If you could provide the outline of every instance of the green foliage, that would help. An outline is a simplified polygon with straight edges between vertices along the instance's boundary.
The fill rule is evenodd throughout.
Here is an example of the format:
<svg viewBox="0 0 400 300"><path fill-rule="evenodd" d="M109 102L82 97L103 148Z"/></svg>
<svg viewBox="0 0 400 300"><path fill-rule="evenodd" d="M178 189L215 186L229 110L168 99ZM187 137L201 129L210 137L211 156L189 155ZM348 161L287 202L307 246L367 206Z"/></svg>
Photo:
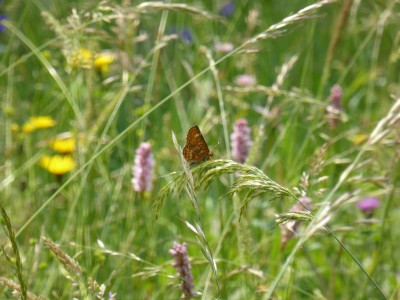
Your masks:
<svg viewBox="0 0 400 300"><path fill-rule="evenodd" d="M232 15L223 16L218 12L227 1L148 2L134 1L0 1L0 78L1 106L0 219L3 229L0 233L0 298L47 299L153 299L181 298L180 283L169 252L174 241L187 244L196 295L204 299L371 299L398 298L399 223L400 169L399 151L400 89L399 1L234 1ZM187 129L199 125L210 150L214 153L213 159L189 166L182 154ZM144 165L134 151L144 142L149 142L154 160L154 174L150 190L135 191L131 181L134 173ZM250 126L252 145L245 165L232 160L232 127L238 118L245 118ZM356 206L366 196L378 198L380 206L370 211ZM341 87L340 104L335 103L330 92L334 84Z"/></svg>

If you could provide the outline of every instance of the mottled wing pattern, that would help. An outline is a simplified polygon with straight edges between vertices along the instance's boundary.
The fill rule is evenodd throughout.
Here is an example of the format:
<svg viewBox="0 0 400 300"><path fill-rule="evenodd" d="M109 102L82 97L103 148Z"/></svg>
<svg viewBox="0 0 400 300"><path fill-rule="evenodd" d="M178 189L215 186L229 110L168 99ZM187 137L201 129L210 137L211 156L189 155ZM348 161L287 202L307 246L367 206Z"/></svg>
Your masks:
<svg viewBox="0 0 400 300"><path fill-rule="evenodd" d="M190 163L197 163L202 162L211 158L213 154L210 151L208 147L198 126L192 126L187 133L186 144L183 149L183 154L186 161Z"/></svg>

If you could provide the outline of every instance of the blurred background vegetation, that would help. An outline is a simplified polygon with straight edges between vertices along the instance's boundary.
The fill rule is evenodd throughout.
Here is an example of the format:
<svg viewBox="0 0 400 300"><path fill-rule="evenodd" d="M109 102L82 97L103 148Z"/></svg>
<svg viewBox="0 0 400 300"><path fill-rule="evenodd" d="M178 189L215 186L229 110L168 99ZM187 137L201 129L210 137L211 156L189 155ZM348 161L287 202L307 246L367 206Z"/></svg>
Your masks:
<svg viewBox="0 0 400 300"><path fill-rule="evenodd" d="M0 241L4 250L0 255L0 297L8 300L21 283L14 274L20 274L29 292L50 299L173 299L181 297L180 282L169 253L174 241L187 244L197 298L254 299L271 297L275 299L374 299L399 297L399 220L399 123L400 68L399 1L393 1L219 1L152 2L130 1L32 1L0 1L0 37L1 153L1 202L9 222L3 213ZM281 186L291 191L295 197L277 197L272 193L250 196L245 190L226 197L239 173L217 174L207 189L195 190L199 208L193 207L190 194L167 193L156 220L154 206L161 189L183 171L179 153L173 144L172 131L181 147L185 144L187 130L194 125L199 126L215 160L231 159L231 133L237 119L247 119L252 145L245 165L256 167ZM143 142L150 142L154 165L151 188L141 191L134 190L131 180L136 151ZM286 216L286 223L277 225L277 215L288 212L304 197L312 200L312 220L296 227L296 234L281 242L288 223L293 225L297 216ZM202 242L188 224L198 223L206 238ZM373 197L378 204L367 209L361 203ZM334 100L333 86L340 90L338 101ZM324 224L343 244L338 243L326 229L321 229ZM213 274L212 258L218 270L218 278ZM247 203L240 219L238 213L243 203ZM19 268L17 255L13 246L17 246L21 260ZM15 231L15 239L8 233L11 226ZM203 253L202 249L210 249L211 258ZM217 166L206 163L204 169Z"/></svg>

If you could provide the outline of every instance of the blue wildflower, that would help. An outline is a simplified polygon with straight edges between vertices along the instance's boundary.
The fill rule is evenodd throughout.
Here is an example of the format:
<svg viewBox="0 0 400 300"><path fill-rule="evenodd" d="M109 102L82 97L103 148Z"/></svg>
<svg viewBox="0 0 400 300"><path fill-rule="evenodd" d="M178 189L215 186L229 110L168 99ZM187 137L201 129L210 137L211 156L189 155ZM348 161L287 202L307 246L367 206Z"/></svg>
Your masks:
<svg viewBox="0 0 400 300"><path fill-rule="evenodd" d="M232 16L234 14L235 6L232 0L230 0L219 9L219 13L220 15L228 18Z"/></svg>
<svg viewBox="0 0 400 300"><path fill-rule="evenodd" d="M0 14L0 32L4 32L6 28L5 26L1 24L1 21L7 19L6 15L2 14Z"/></svg>
<svg viewBox="0 0 400 300"><path fill-rule="evenodd" d="M181 33L181 37L183 41L189 44L192 44L193 42L193 37L191 32L188 28L184 28Z"/></svg>

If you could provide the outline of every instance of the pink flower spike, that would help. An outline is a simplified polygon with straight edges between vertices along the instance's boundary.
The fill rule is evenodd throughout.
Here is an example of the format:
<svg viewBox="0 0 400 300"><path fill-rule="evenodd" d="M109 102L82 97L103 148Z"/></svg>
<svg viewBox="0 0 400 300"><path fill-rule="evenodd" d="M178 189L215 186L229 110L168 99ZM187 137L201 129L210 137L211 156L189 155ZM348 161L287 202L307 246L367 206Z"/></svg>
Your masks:
<svg viewBox="0 0 400 300"><path fill-rule="evenodd" d="M329 103L326 108L327 113L328 122L331 128L335 128L339 123L341 119L340 116L342 109L341 99L343 94L342 89L339 85L335 84L330 90Z"/></svg>
<svg viewBox="0 0 400 300"><path fill-rule="evenodd" d="M181 279L182 280L181 287L183 294L184 299L188 299L195 295L194 289L193 278L191 272L191 267L186 247L186 243L180 244L174 241L173 248L168 251L174 257L174 261L172 265L173 265L178 272Z"/></svg>
<svg viewBox="0 0 400 300"><path fill-rule="evenodd" d="M138 192L143 192L148 191L152 189L152 181L153 177L154 161L150 143L145 142L140 145L136 152L135 160L134 165L132 169L133 175L133 179L131 180L134 190Z"/></svg>
<svg viewBox="0 0 400 300"><path fill-rule="evenodd" d="M336 84L331 88L330 93L330 102L335 108L339 110L342 108L341 101L343 93L342 88L337 84Z"/></svg>
<svg viewBox="0 0 400 300"><path fill-rule="evenodd" d="M232 132L231 136L232 156L235 161L242 163L244 163L246 160L252 143L250 139L250 129L246 119L238 119L234 125L233 134Z"/></svg>
<svg viewBox="0 0 400 300"><path fill-rule="evenodd" d="M252 75L247 74L244 74L240 75L235 78L235 82L238 86L247 87L253 86L256 84L256 80L254 76Z"/></svg>
<svg viewBox="0 0 400 300"><path fill-rule="evenodd" d="M216 44L215 42L214 48L217 53L227 53L231 52L234 48L233 44L229 43L225 43L217 42Z"/></svg>

